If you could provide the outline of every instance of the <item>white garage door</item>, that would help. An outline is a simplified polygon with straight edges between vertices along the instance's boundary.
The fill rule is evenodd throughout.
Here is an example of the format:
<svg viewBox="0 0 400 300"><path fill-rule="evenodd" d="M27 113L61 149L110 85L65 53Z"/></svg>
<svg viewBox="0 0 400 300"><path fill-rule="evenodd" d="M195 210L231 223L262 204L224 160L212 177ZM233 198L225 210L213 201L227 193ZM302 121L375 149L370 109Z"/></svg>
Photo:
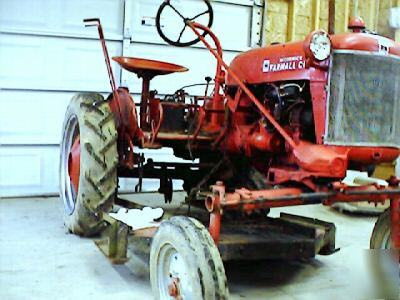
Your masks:
<svg viewBox="0 0 400 300"><path fill-rule="evenodd" d="M156 78L152 84L161 93L168 93L188 83L202 82L205 76L213 76L214 59L199 45L185 49L168 46L159 38L154 25L154 17L161 0L0 0L0 196L7 196L58 193L58 150L64 113L68 103L73 94L80 91L94 91L106 94L109 90L108 78L95 28L84 28L82 19L92 17L100 17L104 28L110 55L132 56L169 61L184 65L191 69L189 73ZM237 53L255 45L260 41L261 7L250 0L215 1L212 2L215 12L215 24L213 28L220 37L227 61L231 60ZM131 74L120 70L117 65L113 65L117 82L127 84L134 93L140 93L140 82ZM181 0L186 5L195 5L197 0Z"/></svg>

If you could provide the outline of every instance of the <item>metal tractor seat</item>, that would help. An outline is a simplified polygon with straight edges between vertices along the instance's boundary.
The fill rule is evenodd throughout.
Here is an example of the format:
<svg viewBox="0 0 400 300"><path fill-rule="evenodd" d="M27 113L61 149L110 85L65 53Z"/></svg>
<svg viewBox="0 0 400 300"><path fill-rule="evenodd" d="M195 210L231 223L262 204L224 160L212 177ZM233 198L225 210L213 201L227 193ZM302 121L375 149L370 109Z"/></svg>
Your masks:
<svg viewBox="0 0 400 300"><path fill-rule="evenodd" d="M113 57L113 60L117 62L122 68L130 72L132 72L138 75L138 77L147 78L151 79L152 78L159 75L165 75L177 72L185 72L189 70L185 67L178 65L160 61L144 59L131 57L126 57L120 56L118 57Z"/></svg>

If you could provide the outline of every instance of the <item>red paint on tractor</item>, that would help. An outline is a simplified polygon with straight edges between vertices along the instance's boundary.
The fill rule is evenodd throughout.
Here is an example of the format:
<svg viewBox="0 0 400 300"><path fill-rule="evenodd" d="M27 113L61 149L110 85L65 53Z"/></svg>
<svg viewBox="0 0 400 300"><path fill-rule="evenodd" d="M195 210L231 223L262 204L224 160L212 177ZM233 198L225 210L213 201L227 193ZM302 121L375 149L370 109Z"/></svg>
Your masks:
<svg viewBox="0 0 400 300"><path fill-rule="evenodd" d="M393 247L393 249L400 249L400 201L399 197L395 197L397 198L392 199L391 204L391 235Z"/></svg>
<svg viewBox="0 0 400 300"><path fill-rule="evenodd" d="M80 140L79 135L75 140L71 148L68 161L68 173L70 177L71 182L74 188L76 193L78 193L79 186L80 170L81 148Z"/></svg>

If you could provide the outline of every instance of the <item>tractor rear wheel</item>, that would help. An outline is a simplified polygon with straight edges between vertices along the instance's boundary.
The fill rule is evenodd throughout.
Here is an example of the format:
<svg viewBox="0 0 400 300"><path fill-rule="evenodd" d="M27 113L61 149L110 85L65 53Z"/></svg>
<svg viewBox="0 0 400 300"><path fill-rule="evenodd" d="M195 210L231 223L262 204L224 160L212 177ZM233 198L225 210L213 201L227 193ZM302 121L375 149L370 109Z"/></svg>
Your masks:
<svg viewBox="0 0 400 300"><path fill-rule="evenodd" d="M224 267L218 250L206 228L199 222L192 218L180 216L162 222L152 241L150 257L150 275L152 288L155 299L203 299L207 300L228 299L229 295Z"/></svg>
<svg viewBox="0 0 400 300"><path fill-rule="evenodd" d="M113 115L108 105L100 94L94 93L81 93L73 97L67 109L63 127L60 158L60 194L63 204L65 226L70 232L85 236L91 236L100 232L105 227L102 218L102 212L106 212L112 207L117 188L117 165L118 161L117 146L117 132L115 127Z"/></svg>

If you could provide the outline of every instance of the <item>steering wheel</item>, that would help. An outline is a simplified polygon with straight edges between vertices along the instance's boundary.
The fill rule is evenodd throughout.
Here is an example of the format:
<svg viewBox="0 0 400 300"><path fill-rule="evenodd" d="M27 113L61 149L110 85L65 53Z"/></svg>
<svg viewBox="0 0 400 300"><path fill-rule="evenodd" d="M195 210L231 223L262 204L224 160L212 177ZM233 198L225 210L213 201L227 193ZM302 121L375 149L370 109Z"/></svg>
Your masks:
<svg viewBox="0 0 400 300"><path fill-rule="evenodd" d="M202 0L205 4L206 8L201 12L197 14L192 17L186 17L170 2L175 2L172 0L165 0L161 5L158 10L156 18L156 27L159 34L164 41L171 45L179 47L185 47L193 45L199 42L200 40L192 31L193 36L189 39L183 42L182 39L187 29L191 31L188 22L195 22L197 18L204 17L201 19L206 20L207 27L211 27L213 23L213 18L214 16L212 7L209 0ZM183 26L177 38L168 37L167 35L171 35L171 33L166 33L168 32L167 25L161 25L162 13L167 14L167 13L169 7L170 12L178 16L182 20ZM207 34L205 31L202 35L204 38ZM172 27L170 23L170 27Z"/></svg>

